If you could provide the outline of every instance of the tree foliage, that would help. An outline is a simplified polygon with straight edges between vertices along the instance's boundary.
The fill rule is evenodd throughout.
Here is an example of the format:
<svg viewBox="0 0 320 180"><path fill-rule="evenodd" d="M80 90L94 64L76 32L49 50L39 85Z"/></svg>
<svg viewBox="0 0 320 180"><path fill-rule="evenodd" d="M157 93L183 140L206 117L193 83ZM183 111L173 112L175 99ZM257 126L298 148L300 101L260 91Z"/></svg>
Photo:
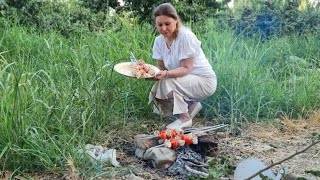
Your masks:
<svg viewBox="0 0 320 180"><path fill-rule="evenodd" d="M280 36L284 36L294 34L318 33L320 29L320 13L318 4L315 4L310 1L302 0L271 1L262 1L251 0L253 1L248 1L246 5L244 6L242 1L237 1L235 6L234 17L230 22L230 26L234 27L237 34L247 35L250 36L258 34L264 39L274 35Z"/></svg>
<svg viewBox="0 0 320 180"><path fill-rule="evenodd" d="M99 12L108 12L108 7L115 9L120 6L119 2L116 0L78 0L80 1L82 6L89 9L94 10L92 11L96 13Z"/></svg>
<svg viewBox="0 0 320 180"><path fill-rule="evenodd" d="M210 17L214 17L217 12L222 10L226 8L226 3L227 5L228 0L214 1L216 0L205 0L207 1L199 0L171 0L167 1L163 0L148 0L150 1L142 0L126 0L125 6L132 11L134 16L138 17L140 21L152 22L153 18L152 15L153 9L160 4L165 2L169 2L175 6L179 15L183 21L194 22L204 21Z"/></svg>
<svg viewBox="0 0 320 180"><path fill-rule="evenodd" d="M13 21L21 25L34 27L41 31L45 31L54 30L61 33L63 35L68 36L72 34L77 34L86 32L103 31L105 27L110 23L112 23L113 18L107 15L107 13L98 8L103 8L104 4L101 4L96 7L92 7L88 8L84 2L73 0L66 1L36 0L22 1L24 0L14 0L14 3L10 0L3 1L3 7L1 13L7 20Z"/></svg>
<svg viewBox="0 0 320 180"><path fill-rule="evenodd" d="M175 6L183 22L189 22L196 23L201 26L209 19L214 19L220 28L233 28L237 34L250 36L259 35L265 40L274 35L282 36L294 33L298 34L311 33L315 33L320 31L320 19L319 4L315 4L316 1L300 0L269 1L261 0L236 0L233 8L228 7L229 0L167 0L124 0L125 5L121 7L117 0L58 0L54 1L50 0L2 0L0 3L0 15L11 21L13 21L23 25L36 27L39 31L46 30L55 30L67 36L71 33L78 33L99 31L103 31L107 30L109 26L113 26L115 22L114 18L109 15L111 8L115 9L116 13L129 21L137 19L141 22L153 24L153 11L155 7L164 2L170 2Z"/></svg>

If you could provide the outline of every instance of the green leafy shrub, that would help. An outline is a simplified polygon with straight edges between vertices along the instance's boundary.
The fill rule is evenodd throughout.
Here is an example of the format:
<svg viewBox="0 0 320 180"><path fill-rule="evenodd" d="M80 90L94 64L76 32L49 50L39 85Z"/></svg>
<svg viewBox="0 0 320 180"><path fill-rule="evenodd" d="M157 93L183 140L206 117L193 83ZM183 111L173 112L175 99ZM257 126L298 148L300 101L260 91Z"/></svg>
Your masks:
<svg viewBox="0 0 320 180"><path fill-rule="evenodd" d="M98 13L98 12L102 12L107 13L109 11L108 7L117 8L120 6L119 2L116 0L79 0L82 6L89 9L93 10L93 12Z"/></svg>
<svg viewBox="0 0 320 180"><path fill-rule="evenodd" d="M85 7L79 2L74 0L66 1L51 1L47 0L41 1L35 0L31 0L27 2L23 1L16 4L5 3L8 5L4 9L4 16L9 20L17 22L18 24L36 28L41 31L49 31L54 30L60 32L63 36L68 36L72 34L78 34L92 32L98 32L107 29L108 25L114 26L114 17L109 16L106 12L102 11L94 11L90 9Z"/></svg>
<svg viewBox="0 0 320 180"><path fill-rule="evenodd" d="M267 37L275 35L278 36L285 36L295 34L312 34L319 33L320 27L320 15L319 8L316 6L303 0L287 0L285 1L260 1L248 3L244 6L241 1L237 2L234 13L234 18L230 22L230 26L234 27L236 34L251 36L260 35L263 39ZM265 17L269 16L269 19L260 19L264 16Z"/></svg>

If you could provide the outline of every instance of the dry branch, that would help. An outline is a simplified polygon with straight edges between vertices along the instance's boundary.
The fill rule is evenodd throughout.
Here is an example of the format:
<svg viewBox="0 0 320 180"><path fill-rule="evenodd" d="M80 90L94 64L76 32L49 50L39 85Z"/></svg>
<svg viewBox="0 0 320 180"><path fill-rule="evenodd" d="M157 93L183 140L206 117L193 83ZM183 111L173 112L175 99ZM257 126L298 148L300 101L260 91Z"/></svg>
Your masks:
<svg viewBox="0 0 320 180"><path fill-rule="evenodd" d="M298 151L295 153L277 162L273 163L266 167L260 170L254 174L244 180L249 180L253 178L266 170L267 170L276 165L278 165L292 158L297 155L302 153L306 151L313 146L319 143L320 141L319 139L318 141L316 141L311 144L302 150L300 151Z"/></svg>
<svg viewBox="0 0 320 180"><path fill-rule="evenodd" d="M185 165L185 169L189 172L194 174L199 175L206 177L210 176L209 175L208 173L203 172L193 169L187 165Z"/></svg>
<svg viewBox="0 0 320 180"><path fill-rule="evenodd" d="M195 166L200 167L209 167L209 165L203 162L199 161L195 159L191 159L183 158L183 160L188 161L189 161L189 163Z"/></svg>

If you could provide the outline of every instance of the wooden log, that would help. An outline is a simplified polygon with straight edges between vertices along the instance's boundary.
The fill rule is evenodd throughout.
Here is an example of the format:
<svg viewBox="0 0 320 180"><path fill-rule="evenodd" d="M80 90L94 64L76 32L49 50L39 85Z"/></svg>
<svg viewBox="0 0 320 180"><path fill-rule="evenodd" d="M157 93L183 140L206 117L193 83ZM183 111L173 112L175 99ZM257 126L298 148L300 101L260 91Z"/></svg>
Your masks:
<svg viewBox="0 0 320 180"><path fill-rule="evenodd" d="M200 133L196 134L198 137L198 144L194 145L191 145L191 148L197 152L202 154L205 156L216 157L218 152L218 142L214 135L210 135L206 133Z"/></svg>
<svg viewBox="0 0 320 180"><path fill-rule="evenodd" d="M134 136L134 142L136 146L137 147L142 149L146 149L145 150L154 146L159 145L159 141L158 143L159 138L155 136L151 135L141 134Z"/></svg>

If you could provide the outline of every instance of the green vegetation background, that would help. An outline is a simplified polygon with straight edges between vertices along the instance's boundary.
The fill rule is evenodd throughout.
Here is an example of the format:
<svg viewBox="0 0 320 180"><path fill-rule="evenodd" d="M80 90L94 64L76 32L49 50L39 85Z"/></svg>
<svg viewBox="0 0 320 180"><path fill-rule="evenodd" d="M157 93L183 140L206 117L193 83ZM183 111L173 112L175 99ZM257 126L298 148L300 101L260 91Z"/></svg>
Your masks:
<svg viewBox="0 0 320 180"><path fill-rule="evenodd" d="M136 133L149 133L158 129L165 121L151 113L152 109L148 102L148 94L153 82L124 77L114 72L112 67L117 63L127 61L131 50L139 58L151 64L156 64L151 58L153 40L157 34L152 23L128 1L129 5L121 8L114 4L118 13L113 16L109 16L108 4L99 9L78 1L61 2L37 1L33 0L27 2L19 1L13 4L1 0L0 40L0 167L4 170L17 171L17 173L43 170L63 172L66 168L66 160L72 158L75 162L75 166L81 170L83 177L96 169L78 150L88 143L102 143L111 148L118 148L115 137L120 137L129 140ZM184 14L185 25L192 28L202 42L202 46L218 77L218 87L216 93L204 102L204 107L199 117L218 123L226 123L236 126L244 122L249 122L271 120L282 115L297 117L308 116L308 113L319 109L320 95L320 62L319 9L301 1L280 1L277 8L274 4L240 4L232 10L226 8L226 2L208 6L207 13L198 12L196 16L188 16L194 9L183 9L183 5L178 7ZM261 34L253 29L258 14L271 14L280 19L281 28L266 40L261 40ZM204 8L205 4L198 3L199 9ZM155 7L155 3L151 6L145 1L147 7ZM180 1L186 4L189 1Z"/></svg>

